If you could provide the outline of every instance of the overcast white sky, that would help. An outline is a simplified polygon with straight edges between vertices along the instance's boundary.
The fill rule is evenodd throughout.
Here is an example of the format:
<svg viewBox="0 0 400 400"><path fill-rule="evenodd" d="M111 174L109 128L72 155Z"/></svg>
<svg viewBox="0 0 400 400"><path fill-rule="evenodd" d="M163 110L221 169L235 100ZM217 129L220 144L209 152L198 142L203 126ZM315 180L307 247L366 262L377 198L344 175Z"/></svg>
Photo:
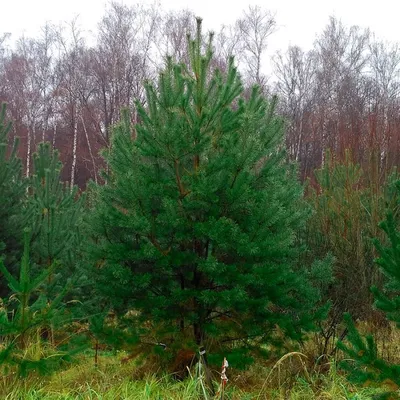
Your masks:
<svg viewBox="0 0 400 400"><path fill-rule="evenodd" d="M320 32L326 24L330 15L338 17L347 25L359 25L363 27L369 27L382 39L393 41L400 40L399 18L400 14L400 0L246 0L161 0L164 9L174 9L189 8L203 18L205 29L217 29L222 24L228 24L234 22L241 14L242 10L250 4L258 4L275 12L279 30L270 39L270 52L280 49L285 50L289 44L295 44L307 49L311 47L316 34ZM23 33L27 36L36 35L42 25L47 21L58 23L64 21L69 21L77 15L84 31L94 30L104 11L107 0L0 0L1 7L0 18L0 32L10 32L14 40ZM154 0L119 0L125 4L152 3Z"/></svg>

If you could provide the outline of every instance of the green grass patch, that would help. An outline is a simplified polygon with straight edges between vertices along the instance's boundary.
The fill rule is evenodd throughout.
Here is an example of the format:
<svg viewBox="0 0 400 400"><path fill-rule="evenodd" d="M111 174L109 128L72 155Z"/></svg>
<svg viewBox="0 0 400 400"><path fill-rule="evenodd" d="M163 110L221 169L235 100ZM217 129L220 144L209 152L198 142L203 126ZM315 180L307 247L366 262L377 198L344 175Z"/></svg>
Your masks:
<svg viewBox="0 0 400 400"><path fill-rule="evenodd" d="M59 399L72 400L137 400L187 400L204 398L199 380L191 374L185 381L177 381L170 375L147 374L138 379L138 365L133 361L122 365L120 355L102 354L99 358L99 366L94 366L93 357L85 356L79 363L72 365L50 377L31 377L27 379L20 379L16 376L1 377L0 398L8 400L32 400L36 399L53 400ZM340 399L363 400L369 399L375 394L379 393L379 389L356 387L348 383L345 377L336 370L332 362L328 372L307 371L306 365L295 364L296 357L290 354L270 368L255 363L247 372L228 370L229 379L223 399L228 400L246 400L257 399L284 400ZM221 395L207 398L221 399ZM217 371L214 376L218 379ZM216 387L220 384L216 381Z"/></svg>

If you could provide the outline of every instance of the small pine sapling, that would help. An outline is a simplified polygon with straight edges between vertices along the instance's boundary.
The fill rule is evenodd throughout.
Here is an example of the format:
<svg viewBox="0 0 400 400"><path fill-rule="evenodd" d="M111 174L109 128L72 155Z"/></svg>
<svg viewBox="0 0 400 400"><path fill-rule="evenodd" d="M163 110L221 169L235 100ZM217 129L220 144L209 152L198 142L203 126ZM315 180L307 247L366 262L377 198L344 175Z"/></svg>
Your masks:
<svg viewBox="0 0 400 400"><path fill-rule="evenodd" d="M7 282L11 291L11 295L3 301L0 311L0 336L2 343L0 350L0 365L10 369L17 368L19 375L23 377L34 371L43 374L50 373L64 360L69 360L79 348L67 350L62 343L58 348L51 346L42 339L40 334L43 329L51 326L56 329L64 328L70 321L70 317L65 311L63 300L69 287L68 283L54 298L49 299L42 289L49 277L53 273L55 266L51 265L35 276L32 273L32 264L30 260L30 232L26 229L24 233L24 250L18 279L5 267L4 263L0 258L0 270Z"/></svg>
<svg viewBox="0 0 400 400"><path fill-rule="evenodd" d="M26 182L23 177L21 160L17 156L18 142L16 138L11 146L9 144L9 136L11 131L12 125L6 118L6 104L0 106L0 252L4 258L3 262L7 267L13 271L18 267L18 263L22 250L21 232L24 226L23 203L25 199L26 189ZM8 294L8 288L5 282L0 282L0 297Z"/></svg>

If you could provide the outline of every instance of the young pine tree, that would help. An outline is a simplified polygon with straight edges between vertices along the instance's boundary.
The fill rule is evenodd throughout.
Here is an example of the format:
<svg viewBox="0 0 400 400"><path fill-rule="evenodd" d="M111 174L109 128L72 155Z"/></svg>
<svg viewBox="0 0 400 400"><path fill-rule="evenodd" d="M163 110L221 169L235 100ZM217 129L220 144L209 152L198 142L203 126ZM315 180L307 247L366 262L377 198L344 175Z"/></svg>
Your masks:
<svg viewBox="0 0 400 400"><path fill-rule="evenodd" d="M285 162L282 139L283 122L275 113L275 100L267 102L255 86L247 100L234 61L230 59L226 76L211 67L212 53L211 38L203 54L201 40L201 24L198 20L197 38L189 40L190 66L175 64L170 58L156 85L146 84L146 108L137 103L140 123L135 126L137 138L133 134L129 116L124 112L121 123L114 130L111 149L107 159L109 173L105 185L95 188L97 197L91 222L96 243L93 248L98 264L98 288L105 298L109 298L116 312L134 319L138 335L169 343L168 339L184 336L199 346L227 346L235 341L237 349L262 343L270 343L278 326L287 337L299 339L303 329L310 328L315 315L311 312L317 293L309 286L307 269L295 267L300 249L294 245L295 232L304 226L308 210L302 199L302 188L297 180L295 168Z"/></svg>
<svg viewBox="0 0 400 400"><path fill-rule="evenodd" d="M53 298L49 298L43 289L54 268L54 264L43 270L38 274L32 274L32 263L30 259L30 231L25 229L24 251L19 271L19 276L15 277L5 266L0 257L0 269L11 290L11 295L5 299L1 299L0 318L0 337L2 345L0 351L0 366L5 367L1 373L7 373L7 369L13 374L15 366L21 376L27 376L30 372L51 373L58 364L63 360L69 359L73 352L57 349L53 346L49 346L44 343L40 335L41 330L50 326L60 329L66 326L70 319L65 312L63 300L68 288L65 282L62 290Z"/></svg>
<svg viewBox="0 0 400 400"><path fill-rule="evenodd" d="M16 140L10 148L9 143L9 135L11 128L11 123L6 121L6 104L0 105L0 251L3 255L5 265L13 270L17 267L21 250L21 233L24 226L23 209L23 201L25 197L26 189L26 185L23 178L21 161L17 156L18 141ZM8 291L7 286L1 282L0 285L0 296L4 296Z"/></svg>
<svg viewBox="0 0 400 400"><path fill-rule="evenodd" d="M62 182L60 177L62 165L59 159L57 151L53 150L48 143L41 143L33 157L33 173L30 179L26 211L28 223L32 231L31 240L31 258L40 269L47 268L56 261L60 267L54 271L65 279L71 277L76 270L77 264L80 260L80 238L79 234L83 216L83 196L77 197L77 187L71 188ZM52 276L49 276L49 283L52 283Z"/></svg>
<svg viewBox="0 0 400 400"><path fill-rule="evenodd" d="M341 341L338 345L344 352L352 358L352 361L343 361L342 366L350 372L350 379L359 383L383 384L393 390L382 395L381 398L400 398L399 392L400 384L400 365L392 364L389 363L379 357L376 344L372 336L368 336L364 338L360 335L351 319L350 315L346 315L346 320L349 332L347 345ZM388 246L375 239L375 245L379 253L379 258L375 261L386 278L386 285L382 291L376 287L371 287L376 300L375 304L378 309L384 312L389 320L395 323L398 329L400 329L400 236L398 214L400 203L400 181L396 182L397 193L397 202L393 203L394 209L388 213L386 220L380 224L380 225L390 241Z"/></svg>

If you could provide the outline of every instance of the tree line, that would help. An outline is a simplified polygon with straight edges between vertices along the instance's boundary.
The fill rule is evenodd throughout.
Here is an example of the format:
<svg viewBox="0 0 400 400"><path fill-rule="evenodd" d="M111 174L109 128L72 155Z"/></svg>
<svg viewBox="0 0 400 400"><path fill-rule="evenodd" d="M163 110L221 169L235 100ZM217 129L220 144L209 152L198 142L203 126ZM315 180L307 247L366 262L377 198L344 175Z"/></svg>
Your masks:
<svg viewBox="0 0 400 400"><path fill-rule="evenodd" d="M10 38L5 34L0 41L0 100L8 102L8 115L14 120L13 135L21 137L20 153L23 158L25 175L30 175L33 151L38 143L46 139L59 149L64 164L63 179L83 187L90 178L97 180L102 164L99 149L109 145L112 125L118 121L120 109L127 106L131 109L133 123L137 117L132 98L139 99L144 105L145 97L142 83L147 80L154 81L165 62L165 54L187 63L186 35L195 31L195 17L189 10L166 12L159 8L144 5L132 6L110 3L98 25L94 44L89 46L77 19L62 26L44 25L38 38L20 37L12 47ZM223 27L213 35L214 64L224 71L227 57L234 55L247 90L254 84L258 84L265 93L276 93L279 98L279 112L286 117L286 144L289 156L300 163L301 178L313 177L312 171L323 164L325 148L329 147L342 160L346 149L351 149L356 161L366 166L373 150L379 159L379 176L383 180L392 166L397 164L399 135L397 127L400 50L398 44L379 41L368 29L344 26L340 20L332 17L323 31L317 35L313 48L307 52L295 45L273 56L272 69L268 75L265 56L277 26L276 18L269 10L254 6L248 8L234 24Z"/></svg>
<svg viewBox="0 0 400 400"><path fill-rule="evenodd" d="M31 171L31 160L36 144L46 139L59 149L65 165L64 179L83 186L90 177L96 180L101 164L99 149L109 144L111 128L118 120L121 107L130 107L133 121L136 114L133 103L134 98L144 102L143 81L155 79L158 71L162 68L166 53L178 60L188 61L186 46L187 33L194 34L195 18L191 11L165 12L156 7L140 5L136 6L127 6L111 2L98 26L95 45L89 47L77 19L62 26L44 25L38 38L21 37L17 40L15 48L10 47L9 35L4 34L0 41L0 100L9 103L8 112L14 121L13 133L21 138L21 150L23 154L25 174L29 175ZM234 27L223 27L214 43L219 49L220 56L215 58L216 65L223 68L226 57L240 50L247 69L248 80L262 83L264 78L261 72L261 57L266 48L266 39L273 30L276 22L269 12L257 7L248 10Z"/></svg>

